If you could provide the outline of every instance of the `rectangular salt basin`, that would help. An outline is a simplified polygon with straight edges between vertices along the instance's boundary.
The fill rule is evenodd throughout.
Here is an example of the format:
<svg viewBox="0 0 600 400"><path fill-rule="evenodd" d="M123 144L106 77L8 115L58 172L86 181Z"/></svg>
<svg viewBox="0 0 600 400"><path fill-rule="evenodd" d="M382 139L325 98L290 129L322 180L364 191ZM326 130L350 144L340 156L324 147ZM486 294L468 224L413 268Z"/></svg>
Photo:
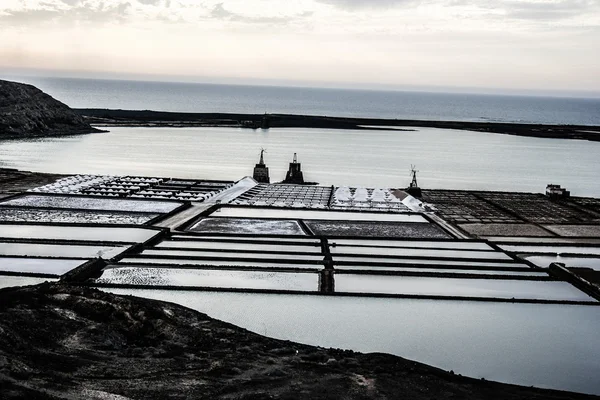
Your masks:
<svg viewBox="0 0 600 400"><path fill-rule="evenodd" d="M321 253L321 246L309 245L305 246L297 245L299 246L280 244L266 244L244 243L218 242L214 241L164 241L155 246L155 248L163 248L198 249L205 249L212 250L216 249L237 250L251 250L258 251L281 252L298 252Z"/></svg>
<svg viewBox="0 0 600 400"><path fill-rule="evenodd" d="M269 237L247 236L232 236L228 235L208 236L191 235L173 234L173 238L183 239L191 241L217 240L218 241L249 241L272 242L276 243L281 242L297 242L300 244L306 244L310 243L320 245L320 240L306 237Z"/></svg>
<svg viewBox="0 0 600 400"><path fill-rule="evenodd" d="M144 264L148 266L165 265L205 266L221 267L224 266L230 267L257 268L277 268L300 269L305 269L320 270L324 268L323 263L307 264L302 264L279 262L275 260L265 261L233 261L227 260L223 261L219 260L204 260L182 259L147 258L132 257L119 260L118 265L133 264Z"/></svg>
<svg viewBox="0 0 600 400"><path fill-rule="evenodd" d="M568 238L564 237L560 238L556 237L510 237L490 236L480 237L493 242L500 243L530 243L537 244L535 243L552 244L558 244L562 243L567 244L575 244L579 243L594 244L600 244L600 239L580 238Z"/></svg>
<svg viewBox="0 0 600 400"><path fill-rule="evenodd" d="M398 247L421 248L439 248L463 250L495 250L486 243L478 242L459 242L450 240L438 241L396 240L372 240L350 239L336 239L331 238L327 240L330 245L357 246L380 247Z"/></svg>
<svg viewBox="0 0 600 400"><path fill-rule="evenodd" d="M318 273L303 273L281 272L254 271L205 270L166 268L122 267L104 270L102 276L95 281L99 283L143 285L190 286L224 288L255 289L267 289L301 291L318 291Z"/></svg>
<svg viewBox="0 0 600 400"><path fill-rule="evenodd" d="M429 222L420 215L392 213L346 212L302 210L289 210L265 208L227 207L223 207L212 213L211 217L236 217L257 218L280 219L330 220L369 221L404 222Z"/></svg>
<svg viewBox="0 0 600 400"><path fill-rule="evenodd" d="M504 250L519 253L540 253L563 254L569 253L574 254L587 254L600 255L600 247L592 247L570 246L535 246L529 245L525 246L513 245L500 245L498 246Z"/></svg>
<svg viewBox="0 0 600 400"><path fill-rule="evenodd" d="M7 207L0 207L0 221L7 222L30 222L37 223L41 222L58 223L75 223L98 224L127 225L141 225L145 224L151 220L160 216L160 214L142 213L137 213L129 212L125 213L113 211L89 211L58 209L42 209Z"/></svg>
<svg viewBox="0 0 600 400"><path fill-rule="evenodd" d="M330 348L340 348L363 352L384 352L431 365L468 376L522 385L600 394L600 342L597 335L600 330L600 308L591 306L544 304L503 303L467 301L448 301L417 299L396 299L219 292L189 292L170 290L103 289L119 294L132 295L177 303L260 334L276 338Z"/></svg>
<svg viewBox="0 0 600 400"><path fill-rule="evenodd" d="M5 201L0 205L35 207L41 207L64 208L94 210L119 211L162 213L167 213L172 211L183 204L178 202L171 202L147 200L140 200L113 198L102 198L59 196L24 195L24 196Z"/></svg>
<svg viewBox="0 0 600 400"><path fill-rule="evenodd" d="M359 256L343 256L337 255L332 259L336 262L349 262L354 264L359 263L383 263L410 264L456 265L468 267L484 266L497 267L504 267L508 266L513 267L521 267L525 269L531 269L529 266L523 263L511 262L466 261L442 260L418 259L385 257L387 258L374 258L367 255Z"/></svg>
<svg viewBox="0 0 600 400"><path fill-rule="evenodd" d="M144 242L158 234L160 231L142 228L116 227L90 227L68 226L36 225L24 225L0 224L0 237L16 239L40 239L65 240L99 241L133 243Z"/></svg>
<svg viewBox="0 0 600 400"><path fill-rule="evenodd" d="M321 254L304 254L300 255L292 254L291 255L285 254L253 253L239 252L241 251L223 252L205 251L199 250L195 251L191 250L187 251L171 250L157 250L149 249L143 251L141 254L156 256L158 257L163 256L197 257L207 257L230 258L242 258L265 259L275 259L298 260L312 260L316 261L324 259Z"/></svg>
<svg viewBox="0 0 600 400"><path fill-rule="evenodd" d="M377 258L369 257L368 255L356 256L346 256L336 255L332 261L349 262L354 264L367 262L370 263L380 263L409 264L423 264L456 265L471 267L481 266L494 267L516 267L532 269L526 264L515 262L504 262L482 261L433 260L413 258L397 258L393 257Z"/></svg>
<svg viewBox="0 0 600 400"><path fill-rule="evenodd" d="M585 257L578 258L574 257L546 256L523 256L521 257L531 262L540 267L548 268L551 263L564 263L566 267L579 267L590 268L595 270L600 271L600 258L583 258Z"/></svg>
<svg viewBox="0 0 600 400"><path fill-rule="evenodd" d="M466 269L452 268L428 268L393 266L376 266L354 265L350 266L346 265L335 265L335 270L347 271L360 270L379 272L393 271L396 272L412 272L441 273L471 274L488 275L526 276L537 276L544 277L549 275L546 272L542 271L537 271L532 269L515 271L497 270Z"/></svg>
<svg viewBox="0 0 600 400"><path fill-rule="evenodd" d="M234 233L238 234L243 233L257 235L302 235L304 232L297 221L289 220L268 220L241 218L204 218L188 229L193 232L208 233Z"/></svg>
<svg viewBox="0 0 600 400"><path fill-rule="evenodd" d="M579 301L595 301L594 299L566 282L558 281L531 281L509 280L467 279L420 277L405 277L343 274L335 274L335 292L362 293L375 293L443 296L476 297L512 299L560 300Z"/></svg>
<svg viewBox="0 0 600 400"><path fill-rule="evenodd" d="M85 260L59 259L27 258L14 258L0 257L0 271L8 272L37 273L58 275L62 275L82 264Z"/></svg>
<svg viewBox="0 0 600 400"><path fill-rule="evenodd" d="M14 287L31 285L35 285L46 282L54 282L59 280L56 278L42 278L32 277L14 276L10 276L0 275L0 289L10 287Z"/></svg>
<svg viewBox="0 0 600 400"><path fill-rule="evenodd" d="M44 244L14 243L0 243L0 255L9 256L53 257L78 258L95 258L100 256L105 259L109 259L121 253L127 249L127 246L98 246L66 245Z"/></svg>
<svg viewBox="0 0 600 400"><path fill-rule="evenodd" d="M373 255L396 256L415 256L434 257L457 258L480 259L513 260L513 259L504 253L497 251L470 251L445 249L443 250L421 249L399 248L365 247L360 247L342 246L336 247L330 246L330 252L335 255L338 254L356 254Z"/></svg>

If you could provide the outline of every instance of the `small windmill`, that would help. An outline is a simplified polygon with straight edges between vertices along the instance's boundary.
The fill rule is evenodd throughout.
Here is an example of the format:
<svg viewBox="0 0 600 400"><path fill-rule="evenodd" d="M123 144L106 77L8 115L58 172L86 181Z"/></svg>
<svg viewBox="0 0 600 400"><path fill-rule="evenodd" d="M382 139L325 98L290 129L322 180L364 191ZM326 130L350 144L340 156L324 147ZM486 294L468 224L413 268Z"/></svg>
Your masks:
<svg viewBox="0 0 600 400"><path fill-rule="evenodd" d="M417 174L418 170L415 170L416 166L411 164L411 167L409 175L412 176L412 180L407 191L408 193L414 197L421 197L422 194L417 182Z"/></svg>
<svg viewBox="0 0 600 400"><path fill-rule="evenodd" d="M412 175L412 180L409 187L412 188L418 188L417 177L417 172L420 172L414 168L417 166L411 164L410 175L411 177Z"/></svg>

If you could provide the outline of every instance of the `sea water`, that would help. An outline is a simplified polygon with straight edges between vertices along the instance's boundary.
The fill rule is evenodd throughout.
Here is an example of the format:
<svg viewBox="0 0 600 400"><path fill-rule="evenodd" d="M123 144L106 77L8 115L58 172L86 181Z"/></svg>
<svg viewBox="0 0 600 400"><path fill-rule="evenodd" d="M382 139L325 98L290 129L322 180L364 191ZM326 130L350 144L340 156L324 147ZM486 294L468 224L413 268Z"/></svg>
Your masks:
<svg viewBox="0 0 600 400"><path fill-rule="evenodd" d="M326 185L342 185L376 187L407 187L410 182L409 170L412 163L417 165L419 185L424 188L465 189L543 192L548 183L561 184L578 196L600 196L600 186L596 178L600 173L600 142L535 138L477 132L423 128L410 132L310 129L303 128L258 130L235 128L136 128L110 127L110 132L57 138L22 139L0 142L0 166L47 172L68 173L129 174L151 176L235 180L251 174L262 147L268 150L265 156L272 182L283 180L294 151L298 154L306 180Z"/></svg>
<svg viewBox="0 0 600 400"><path fill-rule="evenodd" d="M287 87L132 81L29 77L3 77L35 85L73 108L102 108L185 112L274 113L379 118L478 121L561 124L600 125L600 99L469 94L465 93L440 93Z"/></svg>

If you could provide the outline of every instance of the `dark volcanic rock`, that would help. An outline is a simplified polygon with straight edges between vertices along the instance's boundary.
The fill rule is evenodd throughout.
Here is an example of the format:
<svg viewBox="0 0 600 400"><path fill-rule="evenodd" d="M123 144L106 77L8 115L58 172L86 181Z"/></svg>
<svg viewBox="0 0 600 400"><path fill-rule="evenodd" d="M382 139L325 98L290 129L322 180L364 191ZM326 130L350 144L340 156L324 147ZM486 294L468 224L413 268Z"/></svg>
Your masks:
<svg viewBox="0 0 600 400"><path fill-rule="evenodd" d="M0 80L0 138L32 136L44 136L89 133L99 131L88 124L81 116L74 112L66 105L60 102L33 86L25 84Z"/></svg>
<svg viewBox="0 0 600 400"><path fill-rule="evenodd" d="M0 399L35 399L145 399L164 398L187 399L404 399L589 399L597 397L523 387L467 378L395 356L383 354L362 354L347 350L327 349L268 338L211 318L206 315L174 304L132 297L117 296L92 289L71 287L59 284L45 284L35 287L0 290Z"/></svg>

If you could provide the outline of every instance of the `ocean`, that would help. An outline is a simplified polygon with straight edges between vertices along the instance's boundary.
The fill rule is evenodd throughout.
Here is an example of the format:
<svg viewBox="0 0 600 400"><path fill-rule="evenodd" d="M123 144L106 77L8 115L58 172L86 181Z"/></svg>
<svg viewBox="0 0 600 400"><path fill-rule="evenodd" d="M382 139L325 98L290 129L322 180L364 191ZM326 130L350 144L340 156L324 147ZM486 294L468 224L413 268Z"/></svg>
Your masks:
<svg viewBox="0 0 600 400"><path fill-rule="evenodd" d="M308 88L290 87L154 82L60 78L22 77L8 77L2 78L33 84L73 108L102 108L185 112L276 113L357 117L438 120L480 121L526 123L600 125L600 99L517 96L472 94Z"/></svg>
<svg viewBox="0 0 600 400"><path fill-rule="evenodd" d="M261 148L267 149L266 162L270 169L272 182L281 181L294 152L298 154L306 179L320 184L377 187L406 187L410 181L409 168L416 164L420 186L427 188L544 192L548 183L564 185L574 195L600 197L600 185L597 178L600 174L600 143L578 140L547 139L455 130L416 128L412 131L370 131L311 129L306 128L257 130L233 128L138 128L109 127L109 133L63 137L0 141L0 166L45 172L110 174L236 180L251 174ZM199 112L287 113L390 118L588 124L600 124L600 99L579 99L321 89L73 79L55 78L26 78L26 82L33 84L72 107L138 109Z"/></svg>
<svg viewBox="0 0 600 400"><path fill-rule="evenodd" d="M600 143L580 140L559 140L444 129L422 128L412 131L373 131L294 128L272 128L267 130L235 128L182 128L110 127L111 132L63 137L0 141L0 166L45 172L109 174L235 180L252 174L253 167L258 161L261 147L266 149L265 160L269 168L272 182L283 181L289 163L296 151L306 180L326 185L405 188L410 182L410 164L416 165L420 187L427 188L544 192L546 185L551 183L564 185L573 195L600 197L600 162Z"/></svg>

